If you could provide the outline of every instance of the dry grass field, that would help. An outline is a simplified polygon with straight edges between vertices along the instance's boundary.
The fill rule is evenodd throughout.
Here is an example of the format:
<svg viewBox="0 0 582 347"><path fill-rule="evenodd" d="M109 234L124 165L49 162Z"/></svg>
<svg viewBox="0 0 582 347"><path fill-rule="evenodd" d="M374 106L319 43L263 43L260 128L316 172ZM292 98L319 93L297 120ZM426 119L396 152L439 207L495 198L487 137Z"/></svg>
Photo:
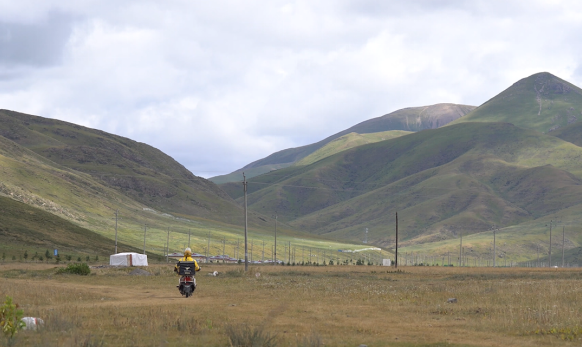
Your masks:
<svg viewBox="0 0 582 347"><path fill-rule="evenodd" d="M47 323L40 331L22 331L13 345L21 346L231 346L231 339L254 332L256 339L270 340L265 346L463 346L527 346L580 345L582 341L582 271L573 269L402 267L400 273L391 268L368 266L286 266L254 267L245 275L240 265L204 265L198 277L198 288L192 298L182 298L175 287L177 280L169 265L154 265L147 268L153 276L129 276L130 268L92 269L90 276L56 275L54 265L13 263L0 265L0 296L10 295L24 310L25 316L42 317ZM221 272L218 277L207 276L213 270ZM448 298L457 298L458 303L447 303Z"/></svg>

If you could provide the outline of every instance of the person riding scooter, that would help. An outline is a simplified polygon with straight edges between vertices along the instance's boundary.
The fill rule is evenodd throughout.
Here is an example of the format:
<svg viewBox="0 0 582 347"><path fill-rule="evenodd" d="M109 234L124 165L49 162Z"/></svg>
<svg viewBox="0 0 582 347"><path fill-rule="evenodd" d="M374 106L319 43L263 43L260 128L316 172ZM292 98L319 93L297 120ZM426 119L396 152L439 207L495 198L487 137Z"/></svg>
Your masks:
<svg viewBox="0 0 582 347"><path fill-rule="evenodd" d="M196 260L192 258L192 252L190 248L186 248L184 252L184 257L180 258L175 267L173 271L180 275L179 267L181 262L194 262L194 268L195 272L200 271L200 268ZM192 281L193 285L192 292L196 287L196 282L194 277L192 273L192 276L180 276L179 283L177 286L180 290L182 292L185 280Z"/></svg>

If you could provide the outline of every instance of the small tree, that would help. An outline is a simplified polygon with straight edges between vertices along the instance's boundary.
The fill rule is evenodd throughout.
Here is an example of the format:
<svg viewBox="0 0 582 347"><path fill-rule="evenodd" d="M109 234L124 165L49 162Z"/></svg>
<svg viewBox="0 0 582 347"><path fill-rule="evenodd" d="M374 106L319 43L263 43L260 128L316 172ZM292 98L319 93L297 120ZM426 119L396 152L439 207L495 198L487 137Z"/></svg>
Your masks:
<svg viewBox="0 0 582 347"><path fill-rule="evenodd" d="M70 255L66 255L66 259L67 261L71 261L72 260L72 256Z"/></svg>
<svg viewBox="0 0 582 347"><path fill-rule="evenodd" d="M81 262L81 257L78 257L77 260L79 262Z"/></svg>
<svg viewBox="0 0 582 347"><path fill-rule="evenodd" d="M25 261L27 260L28 256L28 254L26 250L25 251L23 257Z"/></svg>
<svg viewBox="0 0 582 347"><path fill-rule="evenodd" d="M95 261L98 261L99 259L98 255L95 256Z"/></svg>
<svg viewBox="0 0 582 347"><path fill-rule="evenodd" d="M6 254L4 253L2 253L2 262L4 262L6 257Z"/></svg>
<svg viewBox="0 0 582 347"><path fill-rule="evenodd" d="M58 255L55 257L55 261L58 265L60 263L61 259L60 254L56 254Z"/></svg>
<svg viewBox="0 0 582 347"><path fill-rule="evenodd" d="M88 256L86 256L86 261L89 262L90 261L90 257Z"/></svg>
<svg viewBox="0 0 582 347"><path fill-rule="evenodd" d="M7 296L4 304L0 308L0 328L3 334L10 340L12 340L17 332L25 327L25 323L21 320L23 316L23 310L18 309L18 305L13 303L11 297Z"/></svg>

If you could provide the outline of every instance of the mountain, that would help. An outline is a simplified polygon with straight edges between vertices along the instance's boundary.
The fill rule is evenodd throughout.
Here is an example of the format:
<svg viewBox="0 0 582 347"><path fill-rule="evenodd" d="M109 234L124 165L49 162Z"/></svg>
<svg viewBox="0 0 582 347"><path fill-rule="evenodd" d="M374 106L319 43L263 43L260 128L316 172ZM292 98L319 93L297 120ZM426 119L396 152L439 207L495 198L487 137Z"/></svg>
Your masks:
<svg viewBox="0 0 582 347"><path fill-rule="evenodd" d="M52 162L64 167L88 174L102 184L115 189L134 200L161 211L200 217L232 223L242 223L241 208L232 199L213 183L203 178L195 176L175 160L154 147L112 134L66 122L4 110L0 110L0 135Z"/></svg>
<svg viewBox="0 0 582 347"><path fill-rule="evenodd" d="M113 252L116 228L120 250L135 250L158 255L182 250L188 245L197 253L241 255L240 250L244 216L242 208L213 183L194 176L168 156L153 147L121 137L69 123L7 111L0 111L0 199L0 249L17 256L25 250L43 252L54 247L76 254L106 255ZM356 249L365 247L327 239L295 231L283 222L278 223L278 253L284 254L284 247L290 242L296 247L307 247L317 249ZM249 210L248 235L252 252L252 243L266 242L265 259L270 258L275 219Z"/></svg>
<svg viewBox="0 0 582 347"><path fill-rule="evenodd" d="M507 122L523 128L532 129L544 133L548 133L567 126L582 119L582 89L547 72L541 72L522 79L466 115L448 124L450 125L466 122Z"/></svg>
<svg viewBox="0 0 582 347"><path fill-rule="evenodd" d="M306 166L293 166L250 179L248 184L250 209L265 215L277 213L279 218L300 229L334 238L354 241L361 240L362 230L370 228L369 241L381 245L390 245L393 235L392 226L394 213L398 210L400 217L401 239L411 244L436 241L454 237L461 232L471 234L488 230L493 224L505 227L519 225L556 213L571 215L582 215L582 205L579 197L582 192L582 148L552 136L517 127L508 123L463 123L432 130L427 130L396 138L353 148L328 157Z"/></svg>
<svg viewBox="0 0 582 347"><path fill-rule="evenodd" d="M242 168L230 174L213 177L209 179L218 184L241 181L242 171L249 178L275 170L285 168L306 157L339 137L352 133L363 134L381 132L392 130L415 131L440 127L467 114L476 107L472 106L444 103L429 106L405 108L382 116L365 121L328 137L316 143L304 146L282 150L249 164Z"/></svg>
<svg viewBox="0 0 582 347"><path fill-rule="evenodd" d="M293 164L293 165L298 166L308 165L332 155L348 149L366 144L378 142L402 136L412 133L413 132L398 130L392 130L383 132L358 134L354 132L344 135L330 142L321 148Z"/></svg>

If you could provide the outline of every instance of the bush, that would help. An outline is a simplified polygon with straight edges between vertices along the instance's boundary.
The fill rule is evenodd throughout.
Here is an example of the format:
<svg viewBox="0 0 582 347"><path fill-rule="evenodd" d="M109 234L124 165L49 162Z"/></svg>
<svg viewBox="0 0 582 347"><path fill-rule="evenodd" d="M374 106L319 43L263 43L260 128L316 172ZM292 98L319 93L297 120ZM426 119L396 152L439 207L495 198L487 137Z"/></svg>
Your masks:
<svg viewBox="0 0 582 347"><path fill-rule="evenodd" d="M244 324L242 325L227 325L225 328L226 333L230 340L231 346L250 347L258 346L269 347L273 347L277 345L277 336L264 331L262 326L254 328Z"/></svg>
<svg viewBox="0 0 582 347"><path fill-rule="evenodd" d="M85 263L80 263L82 264L69 264L66 268L62 268L58 269L56 273L59 274L66 274L64 273L71 274L84 275L88 275L90 274L90 270L89 266Z"/></svg>
<svg viewBox="0 0 582 347"><path fill-rule="evenodd" d="M9 339L13 339L15 334L20 330L25 327L25 323L21 319L23 316L23 310L18 309L18 305L13 303L11 297L7 296L4 304L0 308L0 327L3 334Z"/></svg>

